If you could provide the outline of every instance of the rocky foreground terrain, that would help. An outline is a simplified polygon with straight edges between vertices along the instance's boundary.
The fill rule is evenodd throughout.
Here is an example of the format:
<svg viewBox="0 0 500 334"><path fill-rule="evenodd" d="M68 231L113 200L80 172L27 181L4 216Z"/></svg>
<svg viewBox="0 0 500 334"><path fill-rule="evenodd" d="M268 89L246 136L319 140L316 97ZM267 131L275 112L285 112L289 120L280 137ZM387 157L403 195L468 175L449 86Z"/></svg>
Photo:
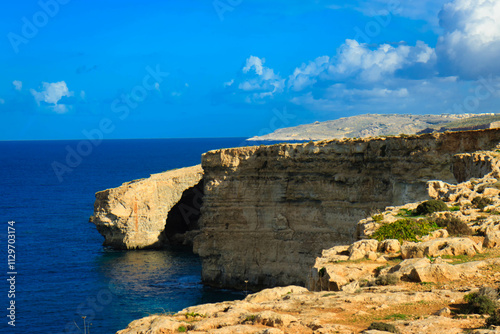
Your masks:
<svg viewBox="0 0 500 334"><path fill-rule="evenodd" d="M428 192L432 200L389 207L360 221L357 227L358 241L325 249L310 271L307 287L289 286L263 290L238 301L193 306L174 314L157 314L135 321L117 334L162 333L277 333L309 333L313 334L344 333L471 333L479 334L500 333L500 318L495 311L499 306L497 289L500 282L500 186L499 150L474 153L488 161L492 171L482 178L472 178L456 185L438 181L428 181ZM480 301L470 296L482 296Z"/></svg>
<svg viewBox="0 0 500 334"><path fill-rule="evenodd" d="M404 134L408 135L423 132L429 132L459 129L488 128L487 124L494 122L500 121L500 116L496 114L454 114L432 115L390 114L365 114L355 116L342 118L334 120L301 125L293 127L279 129L267 135L253 137L248 140L263 141L320 140L335 138L362 138L379 136Z"/></svg>

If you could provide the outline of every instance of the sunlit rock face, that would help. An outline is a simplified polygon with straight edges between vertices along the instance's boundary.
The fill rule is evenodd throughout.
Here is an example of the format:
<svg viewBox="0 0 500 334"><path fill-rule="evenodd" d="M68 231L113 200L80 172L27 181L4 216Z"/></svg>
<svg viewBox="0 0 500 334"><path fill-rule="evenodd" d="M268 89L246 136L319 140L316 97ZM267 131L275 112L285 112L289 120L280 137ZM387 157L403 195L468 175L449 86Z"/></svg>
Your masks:
<svg viewBox="0 0 500 334"><path fill-rule="evenodd" d="M178 235L183 235L189 231L196 230L202 198L202 179L203 173L200 165L183 168L152 175L148 178L128 182L116 188L109 189L96 193L96 200L94 206L94 214L90 219L105 238L104 245L117 249L161 248L173 241L180 241Z"/></svg>
<svg viewBox="0 0 500 334"><path fill-rule="evenodd" d="M202 213L199 224L202 232L194 238L194 251L200 255L203 263L202 278L205 283L219 287L254 288L294 284L305 285L308 274L321 250L354 241L357 221L390 205L397 205L427 199L426 181L435 179L456 184L457 179L487 173L491 169L486 162L469 155L455 156L460 153L468 153L495 147L500 140L500 130L473 131L366 139L334 140L303 144L284 144L216 150L205 153L202 158L204 174L204 193Z"/></svg>

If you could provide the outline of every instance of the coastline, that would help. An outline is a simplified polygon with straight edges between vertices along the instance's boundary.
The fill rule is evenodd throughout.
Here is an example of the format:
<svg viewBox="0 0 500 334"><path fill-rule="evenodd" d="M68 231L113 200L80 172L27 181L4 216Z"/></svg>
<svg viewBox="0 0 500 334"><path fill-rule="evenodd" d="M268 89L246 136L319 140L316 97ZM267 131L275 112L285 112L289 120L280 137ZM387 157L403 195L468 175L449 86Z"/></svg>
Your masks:
<svg viewBox="0 0 500 334"><path fill-rule="evenodd" d="M500 130L481 130L429 135L411 136L398 136L394 137L354 140L341 140L301 144L282 144L267 146L226 149L208 152L203 155L202 165L204 173L203 177L204 183L202 213L199 224L199 232L194 233L193 245L195 250L203 259L203 280L205 284L213 285L216 280L223 279L219 271L235 279L218 286L244 288L241 284L233 284L237 282L243 282L248 274L238 277L238 272L249 270L257 274L253 278L248 278L251 288L259 287L284 285L291 289L301 289L297 288L291 288L279 275L274 279L261 284L254 284L260 280L259 275L272 275L273 270L287 271L289 275L301 275L296 277L310 276L305 280L301 281L300 285L308 285L309 290L324 290L325 285L329 291L342 291L341 296L346 298L349 293L360 296L362 300L377 289L383 295L389 291L372 287L362 287L359 282L371 278L376 279L380 272L381 266L397 272L396 267L400 264L391 262L394 256L370 242L358 244L353 233L350 239L335 239L327 238L319 242L316 237L315 244L318 250L306 250L303 243L301 234L296 232L301 229L294 221L289 207L286 203L293 199L298 197L285 197L277 201L271 197L263 199L268 203L276 202L277 207L282 206L287 209L286 213L274 214L265 218L261 215L260 236L261 242L250 246L241 242L241 237L249 239L244 233L236 232L243 227L242 222L252 227L252 214L244 216L233 215L242 207L261 207L255 204L241 204L251 198L258 198L267 194L280 194L276 187L281 181L267 171L284 171L287 178L291 175L297 175L298 171L305 167L300 161L306 161L309 167L298 175L316 175L315 168L322 168L333 165L325 163L329 157L333 157L344 164L353 164L357 166L368 166L377 161L392 164L391 174L396 170L399 176L404 169L408 173L404 177L415 179L415 171L424 172L416 179L422 179L422 186L407 188L404 193L397 191L393 193L395 201L388 202L382 207L392 211L390 204L403 204L409 202L421 202L423 192L429 193L425 196L439 197L445 189L452 189L453 180L459 180L461 185L469 182L470 189L470 178L485 178L480 180L481 192L472 187L474 194L480 194L500 177L498 170L498 155L494 147L500 140ZM254 318L249 313L253 308L265 307L260 303L256 302L260 293L248 297L242 304L252 300L255 305L251 306L236 303L224 304L224 310L219 309L212 314L205 309L213 308L209 304L187 309L171 317L157 316L151 317L130 324L131 328L119 333L132 333L136 326L147 326L154 333L153 327L161 323L163 327L156 329L175 332L181 328L194 333L221 333L224 331L216 331L217 327L227 327L227 332L241 329L245 333L257 333L256 329L266 331L271 327L289 333L327 333L326 327L309 324L306 316L302 317L305 310L299 307L293 311L301 315L294 320L287 321L275 319L275 315L255 314ZM264 244L272 245L276 241L283 242L284 246L297 242L301 245L296 250L288 248L290 254L289 261L277 260L282 263L277 268L273 263L279 258L268 257L274 251L270 248L264 248L259 261L270 260L269 264L262 262L256 266L241 267L241 263L246 263L245 257L230 250L235 250L234 246L239 245L240 250L245 252L251 256L255 256L255 249L262 248ZM313 271L309 270L314 263L319 261L316 254L320 255L322 250L325 257L325 252L332 256L326 263L341 261L342 264L346 261L350 264L341 270L342 265L326 266L314 265ZM467 239L471 244L465 254L473 259L476 253L481 253L481 248L484 242L484 236L481 241L477 238ZM413 294L417 285L398 284L389 293L401 293L401 300L404 300L404 295ZM299 188L294 189L294 196L301 195L307 189L314 192L313 198L322 192L321 183L309 181L308 185L313 187ZM307 304L306 300L314 304L324 297L306 290L301 290L297 298ZM455 297L441 300L442 304L452 305L458 299L463 300L464 292L459 289L465 289L462 283L462 287L456 287L450 293ZM477 266L476 271L466 275L469 279L475 275L484 276L483 267L489 267L498 265L495 261L486 262L483 258L483 263ZM233 308L239 308L237 317L222 323L219 318L224 318L221 313ZM359 270L364 273L358 277L347 277L343 279L338 278L347 268ZM446 265L440 261L419 262L419 265L432 271L434 267L441 268ZM457 266L449 270L453 273L451 281L456 281L463 278L460 269L465 266ZM245 178L251 175L252 184L258 184L260 178L266 180L274 177L275 181L270 182L266 181L262 186L252 188ZM300 249L305 250L303 256L307 262L298 266L297 256L293 253ZM366 226L363 217L368 217L368 212L351 217L355 227L361 219ZM277 296L273 291L274 297L269 302L276 306L283 300L288 300L282 295ZM246 192L259 191L261 195L244 195L247 197L226 197L230 194L242 194ZM406 156L405 151L412 152L404 162L407 166L393 167L396 161L401 164L401 157ZM304 152L321 158L322 160L311 163L310 158L302 159ZM442 175L444 181L452 183L435 182L431 184L426 182L435 179L431 175ZM364 175L381 178L380 174L371 174L375 169L367 168ZM406 243L399 246L403 261L409 261L404 252ZM442 238L448 244L453 242L446 239L448 235L444 232L431 238ZM194 314L199 314L200 320L194 315L191 322L181 322L179 317L190 318ZM363 330L359 328L352 327L341 329L354 333ZM213 262L213 255L221 260L221 255L226 256L221 263ZM273 228L267 229L261 224L268 220ZM310 211L310 205L300 206L295 205L295 210L305 208ZM339 150L345 150L345 158L338 158ZM364 191L365 195L380 188L374 187ZM326 249L333 246L340 247L340 250L327 251ZM429 300L437 298L436 291L432 291ZM316 235L326 234L327 229L320 229ZM446 294L447 286L443 286L437 289ZM229 208L219 207L222 203L226 204L233 203ZM222 217L231 212L232 221ZM225 231L218 232L220 224L225 225ZM484 148L493 151L472 153ZM497 196L499 192L489 191L491 197ZM305 227L309 233L314 230L314 226ZM414 276L402 272L401 276L409 278ZM203 244L212 245L209 253ZM288 179L288 191L292 189L290 181L295 179ZM466 325L460 321L456 324L461 328ZM453 173L447 171L448 166L453 166ZM213 328L204 327L207 322L212 324ZM323 224L317 217L314 224ZM231 226L232 222L241 222L240 225ZM266 233L273 236L272 240L265 236ZM326 285L322 283L313 283L314 281L321 282L326 279ZM453 201L448 193L447 202ZM226 254L231 254L233 260L228 259ZM419 283L419 281L411 278L410 282ZM359 160L359 153L363 153L363 159ZM331 323L327 325L342 325L342 323ZM373 263L363 263L365 258ZM473 326L480 326L479 322L475 321ZM351 176L344 176L343 183ZM250 322L247 318L242 320L243 316L252 318ZM469 292L478 287L469 287ZM336 168L334 173L338 174L340 169ZM325 192L326 195L331 194L331 190ZM219 248L222 242L225 248ZM466 211L461 210L461 214L466 214ZM178 326L173 329L167 326ZM441 259L439 254L435 259ZM441 283L438 278L435 283ZM382 155L380 148L384 148ZM253 170L258 170L257 175ZM397 308L397 303L392 306ZM474 249L474 255L470 249ZM213 272L217 276L211 276ZM288 231L294 232L290 235ZM359 236L364 234L358 232ZM274 290L263 290L268 292ZM367 324L360 322L363 326ZM237 328L233 326L244 326ZM284 169L282 166L289 166ZM358 185L364 182L357 182ZM392 217L398 214L391 214ZM469 203L472 198L468 198ZM361 260L361 264L356 262ZM445 322L449 320L441 319Z"/></svg>

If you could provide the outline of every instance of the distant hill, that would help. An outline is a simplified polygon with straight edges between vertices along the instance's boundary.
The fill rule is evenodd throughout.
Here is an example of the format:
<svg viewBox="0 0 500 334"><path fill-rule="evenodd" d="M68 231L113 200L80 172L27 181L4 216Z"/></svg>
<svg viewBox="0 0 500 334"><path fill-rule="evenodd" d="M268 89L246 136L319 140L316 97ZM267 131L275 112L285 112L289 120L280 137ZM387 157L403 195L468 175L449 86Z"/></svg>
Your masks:
<svg viewBox="0 0 500 334"><path fill-rule="evenodd" d="M428 132L469 129L476 128L489 128L490 124L500 121L500 114L493 114L453 114L431 115L391 114L367 114L343 118L335 120L314 123L279 129L270 134L249 138L249 140L262 141L317 140L337 138L371 137L385 135L412 134ZM492 124L493 127L500 127L500 124Z"/></svg>

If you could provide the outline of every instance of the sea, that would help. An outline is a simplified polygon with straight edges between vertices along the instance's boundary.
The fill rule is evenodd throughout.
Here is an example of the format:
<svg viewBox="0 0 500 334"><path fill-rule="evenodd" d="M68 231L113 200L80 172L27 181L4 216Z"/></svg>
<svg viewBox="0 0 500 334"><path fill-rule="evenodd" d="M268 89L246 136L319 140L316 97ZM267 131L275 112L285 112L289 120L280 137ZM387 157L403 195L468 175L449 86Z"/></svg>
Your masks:
<svg viewBox="0 0 500 334"><path fill-rule="evenodd" d="M131 321L153 314L175 312L192 305L245 298L245 292L215 289L203 285L201 281L201 262L197 255L181 249L119 251L103 247L103 239L89 219L92 214L96 192L167 170L200 164L202 153L214 149L261 144L254 142L248 142L243 138L205 138L201 139L165 139L81 141L0 141L0 333L112 333L125 328Z"/></svg>

